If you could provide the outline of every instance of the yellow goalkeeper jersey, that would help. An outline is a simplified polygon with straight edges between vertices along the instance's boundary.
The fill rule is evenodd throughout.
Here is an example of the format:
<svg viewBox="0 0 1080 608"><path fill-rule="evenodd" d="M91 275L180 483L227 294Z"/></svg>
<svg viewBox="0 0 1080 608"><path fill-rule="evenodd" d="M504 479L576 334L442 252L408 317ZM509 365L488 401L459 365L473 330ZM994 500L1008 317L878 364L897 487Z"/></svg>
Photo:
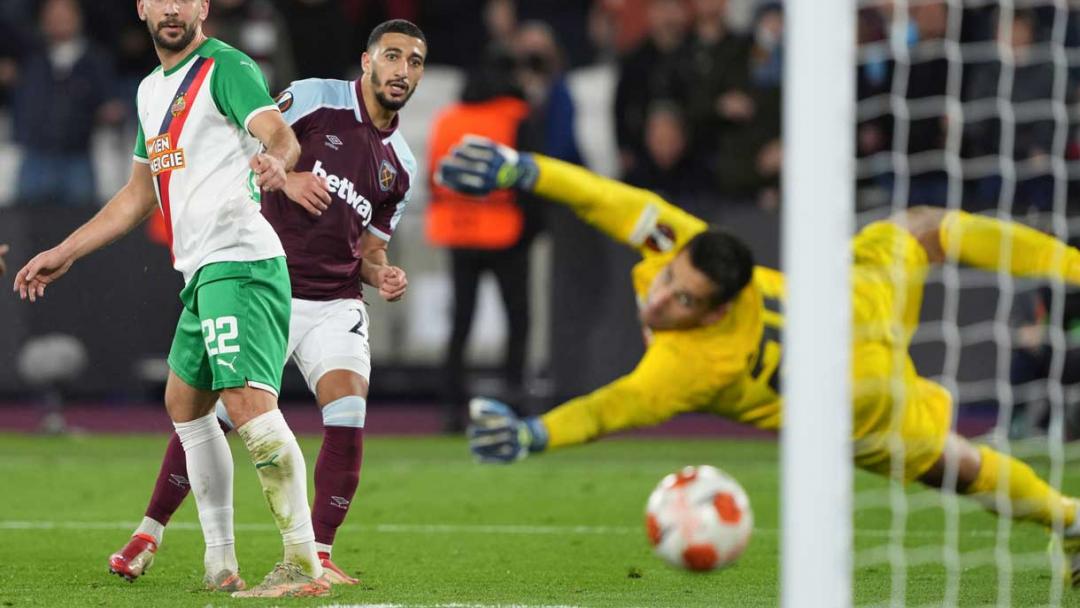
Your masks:
<svg viewBox="0 0 1080 608"><path fill-rule="evenodd" d="M715 324L690 330L658 331L649 336L645 354L632 372L591 393L566 402L542 417L549 434L549 448L577 444L614 431L656 424L677 414L693 411L706 411L765 429L777 429L780 423L779 369L784 281L779 271L756 266L751 283L735 298L731 311ZM637 249L643 258L632 270L633 285L639 301L643 300L653 279L691 238L707 228L706 223L667 202L654 193L598 176L578 166L536 155L540 171L534 192L570 207L582 219L612 237Z"/></svg>

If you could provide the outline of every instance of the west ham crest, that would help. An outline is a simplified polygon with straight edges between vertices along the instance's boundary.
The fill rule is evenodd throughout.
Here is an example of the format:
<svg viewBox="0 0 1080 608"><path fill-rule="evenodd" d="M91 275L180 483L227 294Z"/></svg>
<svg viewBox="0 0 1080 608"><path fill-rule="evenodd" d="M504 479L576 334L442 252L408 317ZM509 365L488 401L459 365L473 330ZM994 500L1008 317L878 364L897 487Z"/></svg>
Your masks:
<svg viewBox="0 0 1080 608"><path fill-rule="evenodd" d="M172 115L176 117L183 113L186 108L186 102L185 93L181 92L177 96L172 105L171 110Z"/></svg>
<svg viewBox="0 0 1080 608"><path fill-rule="evenodd" d="M396 178L397 170L386 160L382 160L379 172L379 182L380 188L384 193L390 190Z"/></svg>

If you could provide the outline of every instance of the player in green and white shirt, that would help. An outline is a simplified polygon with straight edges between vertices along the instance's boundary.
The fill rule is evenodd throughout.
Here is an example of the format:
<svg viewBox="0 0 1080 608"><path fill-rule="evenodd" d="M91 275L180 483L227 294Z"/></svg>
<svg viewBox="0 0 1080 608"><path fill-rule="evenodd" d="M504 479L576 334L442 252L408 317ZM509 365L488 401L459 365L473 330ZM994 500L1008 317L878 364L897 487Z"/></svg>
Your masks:
<svg viewBox="0 0 1080 608"><path fill-rule="evenodd" d="M276 111L262 75L255 63L241 52L220 41L206 38L196 49L170 69L156 68L139 86L137 100L139 129L134 152L135 161L149 164L165 220L175 267L189 283L196 270L212 262L261 260L285 255L275 231L259 212L259 192L249 160L261 151L261 142L247 133L250 123L263 112Z"/></svg>
<svg viewBox="0 0 1080 608"><path fill-rule="evenodd" d="M122 236L148 217L157 205L164 217L176 269L184 274L183 307L168 359L170 372L164 401L187 456L188 477L194 492L206 543L206 587L246 597L312 596L329 593L315 549L308 501L305 462L296 441L276 406L288 336L291 290L280 240L258 210L259 189L280 190L299 155L299 143L270 98L264 78L250 57L201 32L209 10L209 0L137 0L139 14L149 28L161 65L140 84L138 95L139 130L130 180L97 215L54 248L37 255L16 275L15 286L22 297L34 301L78 259ZM219 395L250 453L285 545L284 558L258 587L248 590L239 575L234 548L231 454L212 408ZM153 530L141 530L148 548L133 558L147 568L157 547ZM112 568L117 575L128 575L122 568Z"/></svg>

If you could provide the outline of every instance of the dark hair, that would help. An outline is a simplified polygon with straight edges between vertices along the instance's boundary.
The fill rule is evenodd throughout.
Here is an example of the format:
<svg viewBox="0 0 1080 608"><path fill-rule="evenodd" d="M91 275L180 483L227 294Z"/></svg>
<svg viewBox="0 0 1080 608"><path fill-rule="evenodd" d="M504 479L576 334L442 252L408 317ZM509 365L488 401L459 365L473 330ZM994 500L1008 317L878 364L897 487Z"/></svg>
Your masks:
<svg viewBox="0 0 1080 608"><path fill-rule="evenodd" d="M710 227L709 229L693 237L685 247L695 268L707 276L717 288L711 302L711 306L719 306L732 300L751 280L754 264L753 256L746 244L737 237L723 230Z"/></svg>
<svg viewBox="0 0 1080 608"><path fill-rule="evenodd" d="M367 43L367 49L374 48L385 34L394 33L400 33L418 39L427 44L426 38L420 28L408 20L402 19L393 19L384 22L375 27L370 34Z"/></svg>

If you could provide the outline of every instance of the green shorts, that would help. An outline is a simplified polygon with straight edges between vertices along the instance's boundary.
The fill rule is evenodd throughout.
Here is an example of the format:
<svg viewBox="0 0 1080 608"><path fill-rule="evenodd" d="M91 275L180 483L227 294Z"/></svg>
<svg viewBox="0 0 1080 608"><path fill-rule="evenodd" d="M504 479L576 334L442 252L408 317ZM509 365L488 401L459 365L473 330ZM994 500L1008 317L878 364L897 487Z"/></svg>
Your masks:
<svg viewBox="0 0 1080 608"><path fill-rule="evenodd" d="M228 262L212 263L200 268L180 294L183 307L168 358L169 368L190 386L203 390L219 390L249 385L278 394L286 355L291 309L291 288L284 256L252 262Z"/></svg>

